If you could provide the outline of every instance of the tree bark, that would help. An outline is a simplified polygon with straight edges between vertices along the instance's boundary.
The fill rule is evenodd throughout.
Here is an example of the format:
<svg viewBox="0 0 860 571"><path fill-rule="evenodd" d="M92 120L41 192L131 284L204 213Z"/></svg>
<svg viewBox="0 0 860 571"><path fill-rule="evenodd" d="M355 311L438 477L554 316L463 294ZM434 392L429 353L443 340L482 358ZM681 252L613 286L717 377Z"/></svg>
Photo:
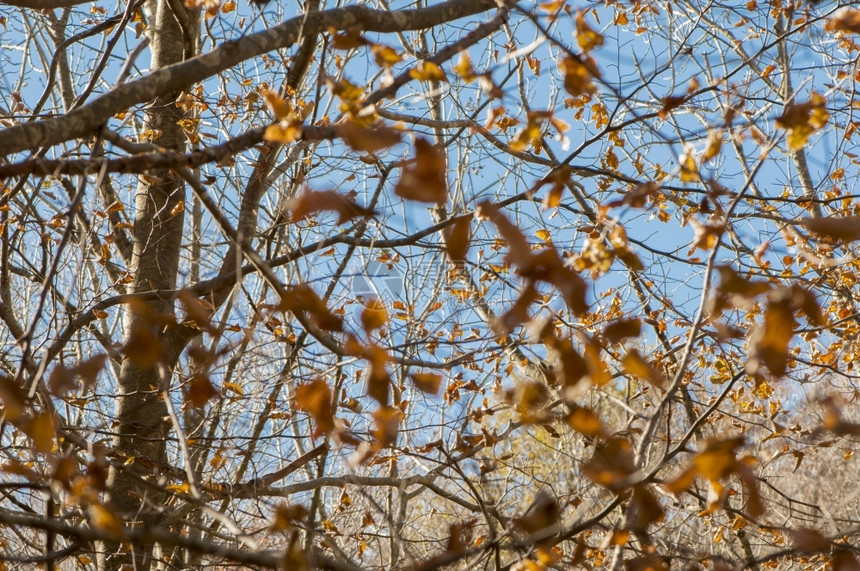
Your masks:
<svg viewBox="0 0 860 571"><path fill-rule="evenodd" d="M159 526L164 520L165 494L142 483L140 466L159 466L167 463L166 445L170 427L167 408L162 396L182 349L181 344L171 342L176 328L167 317L173 313L173 300L154 300L127 307L125 315L125 343L127 351L119 374L114 447L124 457L112 468L109 478L109 499L111 507L127 522L133 525ZM134 280L131 285L131 293L175 287L182 244L184 215L179 205L186 198L183 180L167 169L140 180L136 193L131 270ZM187 57L183 30L168 0L152 0L145 5L148 13L152 69L159 69L180 62ZM143 129L161 134L156 143L170 150L185 149L186 138L178 122L183 118L183 111L174 104L178 93L168 93L155 99L146 112ZM136 545L134 552L129 554L121 545L108 545L102 569L116 569L132 563L137 570L149 570L152 560L153 544ZM151 348L153 358L147 358Z"/></svg>

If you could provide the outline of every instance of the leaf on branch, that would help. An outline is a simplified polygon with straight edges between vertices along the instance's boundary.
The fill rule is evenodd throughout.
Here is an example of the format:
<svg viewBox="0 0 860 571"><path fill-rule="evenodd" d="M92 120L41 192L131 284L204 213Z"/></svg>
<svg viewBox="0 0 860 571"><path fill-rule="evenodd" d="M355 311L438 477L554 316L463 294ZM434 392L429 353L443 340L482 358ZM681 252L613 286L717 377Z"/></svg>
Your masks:
<svg viewBox="0 0 860 571"><path fill-rule="evenodd" d="M634 318L630 319L619 319L606 326L603 331L603 336L607 342L612 344L617 343L625 339L633 337L638 337L641 333L641 320Z"/></svg>
<svg viewBox="0 0 860 571"><path fill-rule="evenodd" d="M560 507L557 500L541 489L538 493L531 505L525 514L512 520L515 525L529 535L538 534L548 529L558 525L560 521ZM549 537L541 539L539 544L543 546L549 546L555 543L555 536L554 534Z"/></svg>
<svg viewBox="0 0 860 571"><path fill-rule="evenodd" d="M658 387L662 387L666 385L666 380L662 373L644 359L637 349L633 348L623 357L621 361L624 368L627 373L639 379Z"/></svg>
<svg viewBox="0 0 860 571"><path fill-rule="evenodd" d="M54 368L48 380L48 389L54 395L62 398L70 391L77 387L76 378L81 378L81 391L87 390L95 385L98 375L104 367L107 356L103 354L98 354L94 356L84 360L71 367L66 367L61 364Z"/></svg>
<svg viewBox="0 0 860 571"><path fill-rule="evenodd" d="M847 242L860 240L860 216L836 217L805 218L796 222L806 228L812 233L824 238L839 242Z"/></svg>
<svg viewBox="0 0 860 571"><path fill-rule="evenodd" d="M596 446L593 456L583 467L583 473L594 482L611 490L616 491L623 489L629 477L636 470L630 441L620 437L608 437L605 441L601 442Z"/></svg>
<svg viewBox="0 0 860 571"><path fill-rule="evenodd" d="M411 375L413 382L418 389L427 394L437 395L441 386L442 376L434 373L418 372Z"/></svg>
<svg viewBox="0 0 860 571"><path fill-rule="evenodd" d="M699 475L710 482L709 506L702 514L711 514L721 507L727 494L721 481L734 474L738 476L748 492L747 512L754 517L758 517L765 511L759 495L756 479L749 466L755 459L749 455L738 460L737 451L744 443L744 438L740 436L726 439L709 439L704 450L695 456L691 465L672 481L666 484L667 489L676 495L688 489Z"/></svg>
<svg viewBox="0 0 860 571"><path fill-rule="evenodd" d="M573 97L594 93L598 90L593 82L593 78L599 78L600 74L594 61L590 56L580 56L578 57L568 56L559 63L560 70L564 75L564 88Z"/></svg>
<svg viewBox="0 0 860 571"><path fill-rule="evenodd" d="M787 138L789 149L798 150L803 148L812 134L826 125L830 116L826 108L826 99L820 94L813 92L810 101L806 103L792 104L787 105L782 114L776 118L777 126L787 130Z"/></svg>
<svg viewBox="0 0 860 571"><path fill-rule="evenodd" d="M789 360L790 342L794 335L794 330L797 324L794 315L791 291L786 288L778 291L776 295L769 301L763 317L763 323L756 325L750 334L749 343L750 348L746 371L750 375L758 375L762 363L775 376L782 376L786 373Z"/></svg>
<svg viewBox="0 0 860 571"><path fill-rule="evenodd" d="M277 92L267 89L262 92L267 104L275 116L279 121L290 118L293 113L293 107L291 103L280 96Z"/></svg>
<svg viewBox="0 0 860 571"><path fill-rule="evenodd" d="M358 217L372 217L377 213L373 210L359 205L356 202L336 191L317 191L307 190L298 197L290 200L287 204L287 209L291 211L291 218L293 222L302 220L318 212L325 211L332 211L338 213L337 223L341 224Z"/></svg>
<svg viewBox="0 0 860 571"><path fill-rule="evenodd" d="M376 64L383 68L387 69L398 63L402 60L402 55L397 52L390 46L380 44L376 44L370 47L371 52L374 56Z"/></svg>
<svg viewBox="0 0 860 571"><path fill-rule="evenodd" d="M844 7L835 13L832 17L828 19L825 25L825 31L833 32L860 33L860 10Z"/></svg>
<svg viewBox="0 0 860 571"><path fill-rule="evenodd" d="M452 67L452 71L464 81L468 83L472 81L476 78L476 73L469 55L467 51L463 50L461 53L457 64Z"/></svg>
<svg viewBox="0 0 860 571"><path fill-rule="evenodd" d="M362 311L361 316L362 327L369 332L384 326L388 322L389 318L384 302L377 298L372 298Z"/></svg>
<svg viewBox="0 0 860 571"><path fill-rule="evenodd" d="M310 382L302 384L296 387L295 400L298 410L306 412L310 415L314 423L313 437L315 438L326 434L335 428L334 419L334 411L332 405L332 392L327 382L320 377Z"/></svg>
<svg viewBox="0 0 860 571"><path fill-rule="evenodd" d="M337 132L352 149L362 152L374 153L378 151L395 145L401 141L401 133L389 127L379 125L372 127L366 127L353 120L349 120L336 126Z"/></svg>
<svg viewBox="0 0 860 571"><path fill-rule="evenodd" d="M342 318L332 313L323 301L308 284L298 284L290 287L285 293L280 302L279 309L297 314L308 314L318 328L329 331L341 331L343 327L343 322Z"/></svg>
<svg viewBox="0 0 860 571"><path fill-rule="evenodd" d="M443 69L436 64L430 61L423 61L409 71L409 76L414 79L421 81L433 81L448 82L447 77Z"/></svg>
<svg viewBox="0 0 860 571"><path fill-rule="evenodd" d="M334 34L331 39L330 43L333 49L340 50L348 50L357 48L370 44L361 34L361 29L355 25L346 30ZM331 33L335 32L332 28Z"/></svg>
<svg viewBox="0 0 860 571"><path fill-rule="evenodd" d="M218 395L218 391L211 382L207 374L198 373L192 376L188 382L185 393L185 401L187 405L193 408L202 408L212 398Z"/></svg>
<svg viewBox="0 0 860 571"><path fill-rule="evenodd" d="M585 20L585 11L581 10L577 10L575 19L577 42L581 49L586 52L590 51L596 47L604 45L604 39L602 35L592 29Z"/></svg>
<svg viewBox="0 0 860 571"><path fill-rule="evenodd" d="M472 232L471 229L471 216L463 216L456 219L449 225L443 229L444 246L449 258L452 262L461 262L465 260L470 246Z"/></svg>
<svg viewBox="0 0 860 571"><path fill-rule="evenodd" d="M446 204L448 198L447 175L447 164L444 152L436 147L425 138L418 138L415 143L416 154L415 163L403 168L403 172L394 189L395 194L401 198L440 205Z"/></svg>
<svg viewBox="0 0 860 571"><path fill-rule="evenodd" d="M690 217L690 223L694 231L694 238L689 251L687 253L688 256L694 253L698 248L706 251L714 248L725 230L724 224L709 221L704 223L699 222L696 218Z"/></svg>

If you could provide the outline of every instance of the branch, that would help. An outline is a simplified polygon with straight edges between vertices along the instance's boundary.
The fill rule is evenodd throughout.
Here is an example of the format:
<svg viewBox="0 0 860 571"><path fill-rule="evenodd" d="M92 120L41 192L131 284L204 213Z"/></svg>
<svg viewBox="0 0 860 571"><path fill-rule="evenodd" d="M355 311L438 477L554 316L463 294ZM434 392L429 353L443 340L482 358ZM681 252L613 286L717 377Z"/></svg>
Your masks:
<svg viewBox="0 0 860 571"><path fill-rule="evenodd" d="M31 123L13 126L0 132L0 156L56 144L89 135L116 114L138 104L142 104L161 96L176 92L247 60L277 49L289 47L299 39L300 34L318 33L331 28L341 30L356 26L368 32L389 32L425 29L498 7L494 0L451 0L451 1L420 9L395 11L373 10L361 5L357 5L298 16L269 29L226 42L209 52L189 60L159 69L144 77L118 86L90 103L62 116Z"/></svg>

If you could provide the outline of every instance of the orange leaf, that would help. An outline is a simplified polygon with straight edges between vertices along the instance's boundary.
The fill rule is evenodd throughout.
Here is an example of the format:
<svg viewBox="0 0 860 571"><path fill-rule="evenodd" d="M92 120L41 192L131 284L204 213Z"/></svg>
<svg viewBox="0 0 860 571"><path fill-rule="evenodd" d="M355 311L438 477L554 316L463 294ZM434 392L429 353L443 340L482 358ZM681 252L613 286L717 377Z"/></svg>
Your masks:
<svg viewBox="0 0 860 571"><path fill-rule="evenodd" d="M326 434L334 429L334 420L332 404L332 395L329 385L321 377L310 382L300 385L296 388L295 401L298 409L308 413L315 423L313 434L314 438Z"/></svg>
<svg viewBox="0 0 860 571"><path fill-rule="evenodd" d="M362 327L369 332L385 325L388 321L389 317L384 304L381 300L375 298L370 300L366 307L362 310L361 317Z"/></svg>

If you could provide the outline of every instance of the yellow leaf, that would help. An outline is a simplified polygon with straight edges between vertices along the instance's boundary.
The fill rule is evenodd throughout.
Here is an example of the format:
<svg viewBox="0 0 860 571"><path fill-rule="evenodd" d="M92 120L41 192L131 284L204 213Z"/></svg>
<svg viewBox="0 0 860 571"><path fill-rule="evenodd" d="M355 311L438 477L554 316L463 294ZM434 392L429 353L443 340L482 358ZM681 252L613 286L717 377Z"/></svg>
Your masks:
<svg viewBox="0 0 860 571"><path fill-rule="evenodd" d="M586 23L584 18L585 12L581 10L577 10L576 19L577 41L580 47L583 51L587 52L604 44L604 39L600 34L596 32Z"/></svg>
<svg viewBox="0 0 860 571"><path fill-rule="evenodd" d="M466 82L470 82L475 79L476 75L471 59L467 51L462 51L458 63L453 66L452 70Z"/></svg>
<svg viewBox="0 0 860 571"><path fill-rule="evenodd" d="M266 141L284 144L290 143L298 139L302 136L302 129L301 125L297 125L289 122L282 121L269 126L265 131L263 139Z"/></svg>
<svg viewBox="0 0 860 571"><path fill-rule="evenodd" d="M409 71L409 76L420 81L448 81L445 72L435 63L428 61L423 61L417 66L413 68Z"/></svg>
<svg viewBox="0 0 860 571"><path fill-rule="evenodd" d="M402 60L402 55L397 53L394 49L389 46L379 44L375 44L370 49L374 56L376 62L380 67L389 68Z"/></svg>
<svg viewBox="0 0 860 571"><path fill-rule="evenodd" d="M241 396L244 396L244 392L241 386L234 382L225 382L223 385L224 388L236 393Z"/></svg>
<svg viewBox="0 0 860 571"><path fill-rule="evenodd" d="M826 125L830 117L826 107L826 99L820 94L813 92L810 101L805 103L787 105L782 114L776 120L777 126L787 130L787 140L789 148L793 150L799 150L805 145L812 134Z"/></svg>

